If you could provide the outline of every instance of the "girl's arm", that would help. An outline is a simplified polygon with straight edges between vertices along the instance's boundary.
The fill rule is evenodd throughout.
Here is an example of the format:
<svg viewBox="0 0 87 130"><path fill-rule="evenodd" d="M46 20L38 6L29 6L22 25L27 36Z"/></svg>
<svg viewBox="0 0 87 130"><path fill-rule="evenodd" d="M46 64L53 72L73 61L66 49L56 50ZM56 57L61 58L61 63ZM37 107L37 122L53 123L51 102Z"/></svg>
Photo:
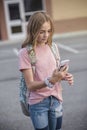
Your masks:
<svg viewBox="0 0 87 130"><path fill-rule="evenodd" d="M45 82L43 81L34 81L33 76L32 69L25 69L23 70L22 70L24 77L27 87L30 91L35 91L33 90L39 89L45 87L46 87Z"/></svg>
<svg viewBox="0 0 87 130"><path fill-rule="evenodd" d="M33 76L33 74L32 69L25 69L23 70L22 70L24 77L27 87L30 91L34 91L41 88L47 87L47 86L44 80L45 80L45 79L42 81L34 81ZM59 72L57 68L56 71L55 69L52 75L49 80L50 83L54 85L55 85L56 82L60 82L65 76L66 74L66 70L63 70L63 69L60 71Z"/></svg>

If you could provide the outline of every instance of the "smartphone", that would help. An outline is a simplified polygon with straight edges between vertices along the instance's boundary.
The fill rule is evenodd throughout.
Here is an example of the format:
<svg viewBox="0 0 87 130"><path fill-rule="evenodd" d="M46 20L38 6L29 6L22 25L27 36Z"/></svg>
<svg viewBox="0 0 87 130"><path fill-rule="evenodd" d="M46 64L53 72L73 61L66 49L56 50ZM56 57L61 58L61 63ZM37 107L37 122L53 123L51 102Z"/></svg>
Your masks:
<svg viewBox="0 0 87 130"><path fill-rule="evenodd" d="M66 65L67 67L69 64L70 60L68 59L64 60L63 59L60 63L60 68Z"/></svg>

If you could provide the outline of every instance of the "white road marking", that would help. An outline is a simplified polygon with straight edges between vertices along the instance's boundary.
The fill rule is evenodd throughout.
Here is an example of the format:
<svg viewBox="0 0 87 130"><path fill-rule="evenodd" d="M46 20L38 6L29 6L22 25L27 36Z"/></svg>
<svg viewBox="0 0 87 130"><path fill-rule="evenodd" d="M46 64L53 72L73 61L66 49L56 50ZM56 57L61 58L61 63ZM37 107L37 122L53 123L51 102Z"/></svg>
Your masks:
<svg viewBox="0 0 87 130"><path fill-rule="evenodd" d="M70 52L77 54L79 53L79 51L68 46L62 44L58 44L59 47Z"/></svg>
<svg viewBox="0 0 87 130"><path fill-rule="evenodd" d="M17 57L19 52L17 48L14 48L13 51L16 55Z"/></svg>

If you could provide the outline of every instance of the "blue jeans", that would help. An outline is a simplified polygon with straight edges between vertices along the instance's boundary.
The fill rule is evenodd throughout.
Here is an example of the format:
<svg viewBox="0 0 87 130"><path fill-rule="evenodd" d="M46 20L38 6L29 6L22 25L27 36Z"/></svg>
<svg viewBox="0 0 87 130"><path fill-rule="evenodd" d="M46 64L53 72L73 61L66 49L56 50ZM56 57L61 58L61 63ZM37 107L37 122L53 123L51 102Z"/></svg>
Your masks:
<svg viewBox="0 0 87 130"><path fill-rule="evenodd" d="M61 130L62 120L62 110L63 112L62 108L62 104L59 100L52 96L50 96L46 98L42 101L36 104L32 105L31 104L29 108L30 114L30 116L35 129L36 130Z"/></svg>

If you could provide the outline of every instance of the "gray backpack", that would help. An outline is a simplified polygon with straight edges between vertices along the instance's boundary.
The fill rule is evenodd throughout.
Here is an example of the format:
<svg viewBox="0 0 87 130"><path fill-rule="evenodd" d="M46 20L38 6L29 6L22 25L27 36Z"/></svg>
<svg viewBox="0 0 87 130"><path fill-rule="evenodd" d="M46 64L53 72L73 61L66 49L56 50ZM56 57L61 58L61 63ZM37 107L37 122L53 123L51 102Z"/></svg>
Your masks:
<svg viewBox="0 0 87 130"><path fill-rule="evenodd" d="M29 95L29 90L27 90L27 88L24 77L22 72L21 71L20 80L20 94L19 99L20 97L20 102L23 114L26 116L30 116L29 111L29 105L27 100ZM30 59L33 72L34 74L35 70L36 56L34 51L33 50L32 46L28 46L27 48L29 53L28 52L29 56ZM59 55L58 49L55 43L52 43L51 49L53 53L56 60L56 63L58 67Z"/></svg>

